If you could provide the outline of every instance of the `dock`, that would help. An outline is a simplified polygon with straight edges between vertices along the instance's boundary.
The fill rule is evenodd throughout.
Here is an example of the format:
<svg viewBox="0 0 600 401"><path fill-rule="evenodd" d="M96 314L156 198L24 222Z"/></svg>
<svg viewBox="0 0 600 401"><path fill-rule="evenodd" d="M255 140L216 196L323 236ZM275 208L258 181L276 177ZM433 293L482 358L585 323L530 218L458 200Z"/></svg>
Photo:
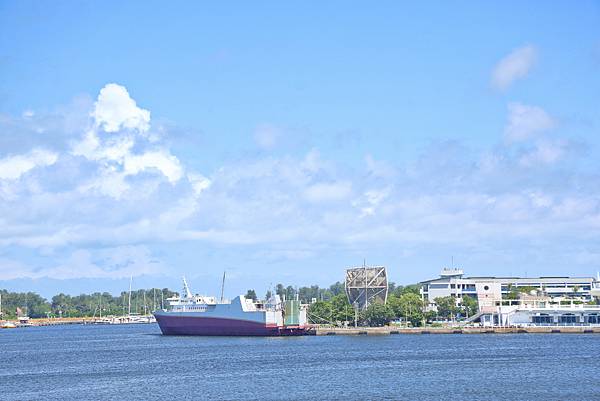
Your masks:
<svg viewBox="0 0 600 401"><path fill-rule="evenodd" d="M362 335L373 336L381 336L407 334L414 335L443 334L546 334L600 334L600 327L580 326L532 326L530 327L431 327L409 328L381 327L359 327L355 328L321 327L314 327L310 330L310 334L320 336L331 336L335 335L350 336L358 336Z"/></svg>

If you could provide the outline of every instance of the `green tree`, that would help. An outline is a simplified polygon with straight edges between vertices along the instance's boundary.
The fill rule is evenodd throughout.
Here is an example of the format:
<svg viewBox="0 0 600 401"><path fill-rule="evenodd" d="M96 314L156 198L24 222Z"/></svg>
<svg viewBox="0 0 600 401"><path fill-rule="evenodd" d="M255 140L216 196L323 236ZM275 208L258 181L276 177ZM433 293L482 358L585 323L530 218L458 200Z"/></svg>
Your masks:
<svg viewBox="0 0 600 401"><path fill-rule="evenodd" d="M394 317L394 313L389 306L377 303L372 303L374 304L369 305L366 310L361 313L361 321L362 321L369 326L382 326L390 322Z"/></svg>
<svg viewBox="0 0 600 401"><path fill-rule="evenodd" d="M424 311L424 304L421 296L411 291L402 295L399 299L399 316L410 322L414 326L420 326L424 318L423 309Z"/></svg>
<svg viewBox="0 0 600 401"><path fill-rule="evenodd" d="M455 298L451 296L447 296L445 297L440 297L433 299L437 306L437 315L443 318L449 319L456 315L460 311L456 304Z"/></svg>
<svg viewBox="0 0 600 401"><path fill-rule="evenodd" d="M350 321L354 319L354 310L349 303L347 298L345 294L339 294L332 297L329 301L332 311L332 315L335 322L339 322Z"/></svg>
<svg viewBox="0 0 600 401"><path fill-rule="evenodd" d="M254 301L258 300L257 299L257 296L255 290L253 289L249 289L246 294L245 297Z"/></svg>
<svg viewBox="0 0 600 401"><path fill-rule="evenodd" d="M286 300L291 300L295 299L296 294L296 290L291 285L286 288L285 293Z"/></svg>
<svg viewBox="0 0 600 401"><path fill-rule="evenodd" d="M396 286L394 290L389 294L392 294L398 297L400 297L405 294L408 293L412 293L418 295L420 295L420 291L421 285L419 284L410 284L412 285L400 286Z"/></svg>
<svg viewBox="0 0 600 401"><path fill-rule="evenodd" d="M326 301L317 301L317 302L310 304L308 311L308 318L311 323L320 324L333 324L334 320L332 314L332 307L330 302Z"/></svg>
<svg viewBox="0 0 600 401"><path fill-rule="evenodd" d="M461 303L462 309L464 314L468 317L472 316L478 313L479 307L477 298L472 296L466 295L463 294L463 297Z"/></svg>
<svg viewBox="0 0 600 401"><path fill-rule="evenodd" d="M330 292L332 296L336 296L341 294L345 294L345 288L344 283L338 281L330 286L329 288L329 292Z"/></svg>

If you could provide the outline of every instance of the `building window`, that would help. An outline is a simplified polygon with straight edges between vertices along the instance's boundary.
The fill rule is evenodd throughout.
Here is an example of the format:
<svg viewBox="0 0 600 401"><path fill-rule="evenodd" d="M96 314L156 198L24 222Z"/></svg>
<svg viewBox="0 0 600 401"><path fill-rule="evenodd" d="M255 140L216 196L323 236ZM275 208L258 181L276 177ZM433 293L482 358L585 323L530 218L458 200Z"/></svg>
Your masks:
<svg viewBox="0 0 600 401"><path fill-rule="evenodd" d="M561 324L575 324L576 322L576 316L571 314L560 315L560 320L559 320Z"/></svg>
<svg viewBox="0 0 600 401"><path fill-rule="evenodd" d="M532 323L540 325L545 325L552 324L553 322L552 316L541 314L543 315L537 316L533 316L532 319Z"/></svg>

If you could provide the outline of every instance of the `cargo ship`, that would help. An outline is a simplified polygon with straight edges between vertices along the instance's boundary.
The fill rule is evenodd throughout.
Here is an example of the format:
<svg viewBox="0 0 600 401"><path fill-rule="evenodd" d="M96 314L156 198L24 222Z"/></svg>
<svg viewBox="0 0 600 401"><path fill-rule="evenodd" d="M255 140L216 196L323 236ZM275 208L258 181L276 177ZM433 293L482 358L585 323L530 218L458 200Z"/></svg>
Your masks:
<svg viewBox="0 0 600 401"><path fill-rule="evenodd" d="M283 336L304 335L308 328L306 314L306 307L300 304L298 300L283 300L276 294L264 302L251 299L241 295L231 300L217 299L213 297L192 294L184 277L182 293L175 297L168 298L169 308L155 311L154 315L163 335L227 336Z"/></svg>

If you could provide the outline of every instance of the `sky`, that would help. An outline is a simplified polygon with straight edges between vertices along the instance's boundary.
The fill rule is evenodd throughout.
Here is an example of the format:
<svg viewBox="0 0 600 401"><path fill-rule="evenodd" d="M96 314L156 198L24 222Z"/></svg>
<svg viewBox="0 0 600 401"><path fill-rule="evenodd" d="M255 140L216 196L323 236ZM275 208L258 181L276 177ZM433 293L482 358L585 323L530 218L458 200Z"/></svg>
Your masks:
<svg viewBox="0 0 600 401"><path fill-rule="evenodd" d="M443 266L462 267L468 275L517 276L596 276L600 262L600 2L385 2L370 3L316 2L41 2L0 2L0 288L52 294L127 290L131 276L135 287L178 287L183 274L194 292L217 295L223 271L227 271L226 294L232 297L253 287L260 295L276 284L327 286L344 278L344 269L361 264L386 265L390 280L403 285L436 277Z"/></svg>

